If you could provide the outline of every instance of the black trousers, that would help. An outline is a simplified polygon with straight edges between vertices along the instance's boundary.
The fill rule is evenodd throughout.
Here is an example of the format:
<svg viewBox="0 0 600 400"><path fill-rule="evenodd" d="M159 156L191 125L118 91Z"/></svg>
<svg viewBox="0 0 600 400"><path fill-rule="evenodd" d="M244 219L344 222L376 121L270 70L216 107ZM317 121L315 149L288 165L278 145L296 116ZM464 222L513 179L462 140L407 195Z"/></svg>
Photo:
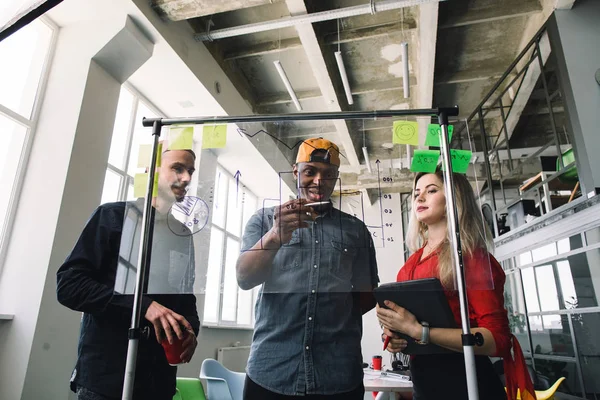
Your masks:
<svg viewBox="0 0 600 400"><path fill-rule="evenodd" d="M253 381L246 375L243 400L300 400L298 399L307 400L364 400L364 387L362 383L355 389L349 392L331 395L306 395L301 397L284 395L272 392L264 388Z"/></svg>

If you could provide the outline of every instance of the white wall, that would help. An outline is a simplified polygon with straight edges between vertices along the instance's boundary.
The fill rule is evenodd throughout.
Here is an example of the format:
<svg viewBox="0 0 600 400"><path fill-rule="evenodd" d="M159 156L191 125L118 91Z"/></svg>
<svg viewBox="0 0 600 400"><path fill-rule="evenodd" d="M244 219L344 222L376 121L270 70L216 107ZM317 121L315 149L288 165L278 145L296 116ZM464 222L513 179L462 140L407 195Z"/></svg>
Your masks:
<svg viewBox="0 0 600 400"><path fill-rule="evenodd" d="M65 28L60 32L37 131L34 140L13 232L0 282L0 306L16 315L12 322L3 324L0 345L1 360L0 377L0 398L8 400L23 398L66 398L68 387L59 383L67 381L75 356L76 331L61 329L70 326L78 327L79 316L58 306L55 293L55 272L73 244L82 225L99 202L110 139L106 132L111 132L118 96L119 84L104 71L89 60L122 26L124 19L98 26L87 24ZM86 34L91 30L96 31L95 35Z"/></svg>
<svg viewBox="0 0 600 400"><path fill-rule="evenodd" d="M367 196L363 196L364 216L357 204L360 204L360 196L342 196L342 211L352 214L356 213L358 218L362 219L371 231L376 251L380 284L395 281L397 273L404 263L403 233L401 219L401 202L399 193L392 193L390 198L381 197L372 205L368 204ZM390 353L382 349L381 335L382 331L376 316L375 310L371 310L363 316L363 335L361 343L362 348L363 362L370 364L374 355L381 355L383 359L383 365L391 369ZM365 393L365 399L371 399L371 393ZM384 240L382 240L382 221L384 226L383 231ZM386 240L392 238L394 242ZM386 227L385 224L392 224ZM352 209L349 204L353 205Z"/></svg>

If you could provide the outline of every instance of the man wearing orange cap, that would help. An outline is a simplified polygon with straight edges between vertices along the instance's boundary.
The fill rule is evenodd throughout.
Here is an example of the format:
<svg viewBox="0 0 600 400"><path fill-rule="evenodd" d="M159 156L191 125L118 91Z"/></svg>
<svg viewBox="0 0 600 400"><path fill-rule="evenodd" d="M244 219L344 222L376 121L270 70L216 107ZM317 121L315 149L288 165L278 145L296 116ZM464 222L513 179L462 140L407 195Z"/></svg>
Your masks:
<svg viewBox="0 0 600 400"><path fill-rule="evenodd" d="M376 305L371 291L379 282L373 242L367 229L362 221L333 207L330 199L339 177L340 155L338 146L328 140L317 138L305 140L300 146L292 174L297 181L298 197L277 207L261 209L251 217L244 231L241 254L236 265L238 285L245 290L262 285L256 306L256 320L253 341L248 362L244 399L249 400L293 399L303 395L305 399L362 400L364 395L361 346L362 326L362 315Z"/></svg>

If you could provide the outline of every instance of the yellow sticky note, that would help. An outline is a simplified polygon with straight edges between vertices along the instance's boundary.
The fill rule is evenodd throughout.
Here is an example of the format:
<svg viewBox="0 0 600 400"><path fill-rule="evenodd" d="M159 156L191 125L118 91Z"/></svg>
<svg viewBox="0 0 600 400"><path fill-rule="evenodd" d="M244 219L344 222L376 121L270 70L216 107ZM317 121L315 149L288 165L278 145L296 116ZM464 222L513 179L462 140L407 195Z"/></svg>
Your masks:
<svg viewBox="0 0 600 400"><path fill-rule="evenodd" d="M193 144L193 135L194 131L193 127L171 127L169 131L168 148L170 150L192 150Z"/></svg>
<svg viewBox="0 0 600 400"><path fill-rule="evenodd" d="M204 125L203 128L202 145L202 149L219 148L224 148L226 145L227 125Z"/></svg>
<svg viewBox="0 0 600 400"><path fill-rule="evenodd" d="M137 167L140 168L146 168L150 166L151 156L152 145L148 144L141 144L139 147L138 156Z"/></svg>
<svg viewBox="0 0 600 400"><path fill-rule="evenodd" d="M151 158L152 144L143 144L139 146L137 168L148 168L151 162ZM161 163L162 149L162 143L158 143L156 167L160 167Z"/></svg>
<svg viewBox="0 0 600 400"><path fill-rule="evenodd" d="M134 197L137 198L145 197L147 189L148 182L148 178L149 174L147 173L139 173L134 175ZM158 172L156 172L154 178L153 197L156 197L158 192Z"/></svg>
<svg viewBox="0 0 600 400"><path fill-rule="evenodd" d="M162 155L163 149L163 143L159 141L157 151L157 155L156 166L157 168L161 166Z"/></svg>
<svg viewBox="0 0 600 400"><path fill-rule="evenodd" d="M417 146L419 145L418 124L417 122L409 121L394 121L393 126L393 144L405 144Z"/></svg>

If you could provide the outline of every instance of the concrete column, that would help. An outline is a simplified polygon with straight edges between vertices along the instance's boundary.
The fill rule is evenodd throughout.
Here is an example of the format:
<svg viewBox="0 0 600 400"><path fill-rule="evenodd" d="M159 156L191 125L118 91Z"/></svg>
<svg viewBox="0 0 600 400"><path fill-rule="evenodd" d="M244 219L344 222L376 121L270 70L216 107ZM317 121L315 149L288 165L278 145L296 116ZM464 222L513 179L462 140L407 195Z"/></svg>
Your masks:
<svg viewBox="0 0 600 400"><path fill-rule="evenodd" d="M595 80L595 72L600 66L600 52L598 48L600 41L600 2L593 0L579 0L571 10L556 10L547 23L552 49L557 59L558 71L567 118L568 128L574 148L582 191L585 194L600 190L600 157L596 156L600 148L600 136L597 132L600 128L600 87Z"/></svg>
<svg viewBox="0 0 600 400"><path fill-rule="evenodd" d="M150 57L153 45L136 33L127 32L135 28L131 21L123 19L105 21L81 21L60 30L47 88L28 165L10 244L0 283L0 308L15 315L14 321L0 323L0 398L4 400L31 399L66 399L70 396L68 383L76 357L80 314L66 309L56 301L56 271L72 248L84 224L100 201L121 83ZM130 47L137 41L140 45L137 52Z"/></svg>

